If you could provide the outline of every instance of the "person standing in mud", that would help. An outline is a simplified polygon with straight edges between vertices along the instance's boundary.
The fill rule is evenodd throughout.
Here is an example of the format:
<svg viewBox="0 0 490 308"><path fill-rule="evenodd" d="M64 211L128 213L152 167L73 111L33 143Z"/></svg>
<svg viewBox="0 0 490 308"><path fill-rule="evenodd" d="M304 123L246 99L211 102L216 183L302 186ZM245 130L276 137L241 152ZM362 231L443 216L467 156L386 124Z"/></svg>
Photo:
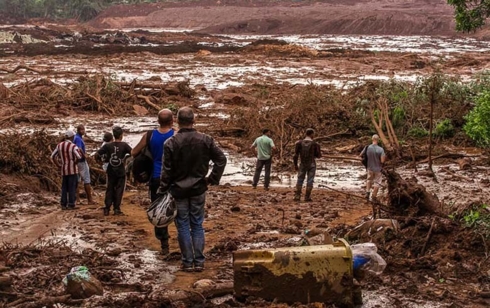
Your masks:
<svg viewBox="0 0 490 308"><path fill-rule="evenodd" d="M175 221L178 233L178 240L182 258L182 270L188 272L195 271L199 272L204 270L204 263L205 259L204 252L205 239L203 226L204 216L205 194L209 185L218 185L224 171L227 160L223 152L215 143L212 137L198 132L193 128L194 122L194 114L191 108L184 107L179 109L177 116L179 131L165 143L159 193L169 192L174 197L177 210L177 215ZM213 161L213 168L208 178L209 161Z"/></svg>
<svg viewBox="0 0 490 308"><path fill-rule="evenodd" d="M295 145L295 153L293 159L295 169L298 173L298 177L295 192L294 201L300 201L303 183L306 175L307 176L307 180L305 196L305 201L312 201L311 197L316 169L316 163L315 158L321 158L321 150L319 144L313 140L315 131L311 128L306 129L306 137L302 140L297 141ZM299 158L300 164L298 168L298 160Z"/></svg>
<svg viewBox="0 0 490 308"><path fill-rule="evenodd" d="M80 182L83 181L85 193L86 193L88 204L93 205L95 203L92 197L92 192L89 166L86 160L86 153L85 144L83 138L85 134L85 129L84 125L77 125L77 132L74 139L74 142L81 151L83 156L78 162L78 166L80 177ZM77 191L78 194L78 188Z"/></svg>
<svg viewBox="0 0 490 308"><path fill-rule="evenodd" d="M274 142L270 137L272 133L269 129L263 129L263 135L257 138L253 143L251 147L257 157L255 172L252 185L255 190L257 186L260 178L261 171L265 165L264 188L266 191L269 190L272 159L272 155L275 148Z"/></svg>
<svg viewBox="0 0 490 308"><path fill-rule="evenodd" d="M371 201L376 202L377 198L378 191L381 184L382 178L381 170L386 159L385 153L383 148L378 145L379 140L379 136L375 133L372 137L372 144L364 148L360 155L361 158L365 150L367 155L367 168L366 197L367 201Z"/></svg>
<svg viewBox="0 0 490 308"><path fill-rule="evenodd" d="M149 149L153 158L153 168L152 177L149 183L149 193L151 202L155 201L158 198L157 191L160 185L160 180L162 165L163 150L165 141L174 135L173 122L173 114L171 110L167 109L162 109L158 114L158 121L159 127L151 131ZM159 228L155 227L154 229L156 238L161 242L161 253L165 256L169 255L169 238L168 227ZM140 141L132 151L131 155L135 157L140 153L147 144L147 136L150 132L146 132L142 137Z"/></svg>
<svg viewBox="0 0 490 308"><path fill-rule="evenodd" d="M96 153L96 159L100 161L102 157L105 157L105 162L108 162L107 173L107 185L106 189L104 213L105 216L109 215L111 206L113 205L114 215L123 215L121 208L122 199L126 184L126 173L124 160L126 155L130 155L132 148L127 143L122 141L123 135L123 129L117 126L113 128L113 133L114 141L103 145Z"/></svg>
<svg viewBox="0 0 490 308"><path fill-rule="evenodd" d="M65 139L59 143L51 155L51 159L55 165L61 169L62 176L61 199L60 203L62 211L69 209L71 210L76 208L76 193L78 181L78 176L77 161L83 158L80 150L73 142L75 134L72 130L68 130L64 135Z"/></svg>

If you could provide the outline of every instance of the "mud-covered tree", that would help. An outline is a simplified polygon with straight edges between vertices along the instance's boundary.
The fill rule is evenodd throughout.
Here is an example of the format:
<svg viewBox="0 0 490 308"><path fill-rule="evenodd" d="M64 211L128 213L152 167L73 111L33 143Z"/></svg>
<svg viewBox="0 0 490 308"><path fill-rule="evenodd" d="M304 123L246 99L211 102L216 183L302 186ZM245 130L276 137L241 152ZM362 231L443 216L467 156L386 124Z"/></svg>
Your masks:
<svg viewBox="0 0 490 308"><path fill-rule="evenodd" d="M454 7L456 24L456 30L466 32L474 31L480 28L485 24L485 20L490 16L490 0L447 0L447 3Z"/></svg>

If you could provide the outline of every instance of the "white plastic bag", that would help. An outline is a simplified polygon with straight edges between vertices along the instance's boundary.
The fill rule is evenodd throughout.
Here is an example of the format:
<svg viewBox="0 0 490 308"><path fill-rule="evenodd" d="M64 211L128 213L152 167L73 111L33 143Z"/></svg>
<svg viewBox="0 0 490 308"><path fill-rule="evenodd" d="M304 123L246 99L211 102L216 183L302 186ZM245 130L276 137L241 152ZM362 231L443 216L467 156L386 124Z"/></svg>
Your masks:
<svg viewBox="0 0 490 308"><path fill-rule="evenodd" d="M173 221L177 214L177 211L174 200L170 193L166 193L160 196L156 200L152 202L148 210L147 211L147 215L150 222L156 227L165 227L169 225Z"/></svg>
<svg viewBox="0 0 490 308"><path fill-rule="evenodd" d="M363 243L361 244L357 244L351 245L353 256L353 262L354 270L362 270L370 272L378 275L382 273L386 267L386 262L377 252L377 246L373 243Z"/></svg>

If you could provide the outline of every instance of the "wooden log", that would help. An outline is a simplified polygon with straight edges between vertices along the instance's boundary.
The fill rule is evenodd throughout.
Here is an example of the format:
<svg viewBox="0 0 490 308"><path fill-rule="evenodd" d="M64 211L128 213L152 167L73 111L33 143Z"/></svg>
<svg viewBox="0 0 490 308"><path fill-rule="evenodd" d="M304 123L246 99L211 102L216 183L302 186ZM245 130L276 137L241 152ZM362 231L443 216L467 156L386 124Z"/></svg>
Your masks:
<svg viewBox="0 0 490 308"><path fill-rule="evenodd" d="M320 136L316 138L314 138L314 141L319 142L320 142L331 139L335 137L347 135L352 135L352 134L347 128L347 130L340 132L339 132L324 136Z"/></svg>
<svg viewBox="0 0 490 308"><path fill-rule="evenodd" d="M139 99L142 99L151 107L158 111L162 110L161 109L161 107L151 102L150 97L148 96L141 95L137 95L135 96Z"/></svg>
<svg viewBox="0 0 490 308"><path fill-rule="evenodd" d="M457 159L465 157L472 157L464 154L454 153L446 153L441 155L440 155L433 157L432 156L432 161L436 160L437 159L446 158ZM426 159L416 162L418 163L427 163L429 160L428 156Z"/></svg>
<svg viewBox="0 0 490 308"><path fill-rule="evenodd" d="M12 74L17 72L18 71L23 69L24 70L35 72L39 74L43 73L42 72L36 69L34 69L30 67L23 65L18 65L18 66L13 69L14 70L9 70L4 68L0 68L0 72L4 72Z"/></svg>
<svg viewBox="0 0 490 308"><path fill-rule="evenodd" d="M10 277L8 276L3 276L5 277L0 277L0 290L9 291L11 289L12 281Z"/></svg>
<svg viewBox="0 0 490 308"><path fill-rule="evenodd" d="M460 170L467 170L471 169L471 159L467 157L463 157L465 158L457 159L457 161Z"/></svg>
<svg viewBox="0 0 490 308"><path fill-rule="evenodd" d="M435 221L435 216L432 220L432 222L429 230L427 235L423 246L419 257L424 255L429 241L430 241L431 236Z"/></svg>

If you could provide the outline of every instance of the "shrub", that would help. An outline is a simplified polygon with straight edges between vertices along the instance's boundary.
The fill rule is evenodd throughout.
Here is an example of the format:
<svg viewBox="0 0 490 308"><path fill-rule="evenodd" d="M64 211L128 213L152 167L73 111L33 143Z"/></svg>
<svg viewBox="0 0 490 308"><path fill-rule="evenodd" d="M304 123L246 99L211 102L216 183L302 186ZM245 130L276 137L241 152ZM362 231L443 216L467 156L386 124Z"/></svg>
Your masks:
<svg viewBox="0 0 490 308"><path fill-rule="evenodd" d="M434 135L442 138L446 138L454 136L454 127L452 124L450 119L444 119L443 121L439 122L436 126L434 131Z"/></svg>
<svg viewBox="0 0 490 308"><path fill-rule="evenodd" d="M398 106L393 109L391 119L393 127L396 128L400 127L403 125L405 118L405 111L403 107L402 106Z"/></svg>
<svg viewBox="0 0 490 308"><path fill-rule="evenodd" d="M466 123L463 128L463 129L468 136L480 146L485 147L490 147L490 91L486 90L481 93L477 97L475 101L476 105L465 117Z"/></svg>
<svg viewBox="0 0 490 308"><path fill-rule="evenodd" d="M413 126L412 129L411 127L407 133L408 136L416 138L422 138L428 136L429 132L424 128L420 126Z"/></svg>

